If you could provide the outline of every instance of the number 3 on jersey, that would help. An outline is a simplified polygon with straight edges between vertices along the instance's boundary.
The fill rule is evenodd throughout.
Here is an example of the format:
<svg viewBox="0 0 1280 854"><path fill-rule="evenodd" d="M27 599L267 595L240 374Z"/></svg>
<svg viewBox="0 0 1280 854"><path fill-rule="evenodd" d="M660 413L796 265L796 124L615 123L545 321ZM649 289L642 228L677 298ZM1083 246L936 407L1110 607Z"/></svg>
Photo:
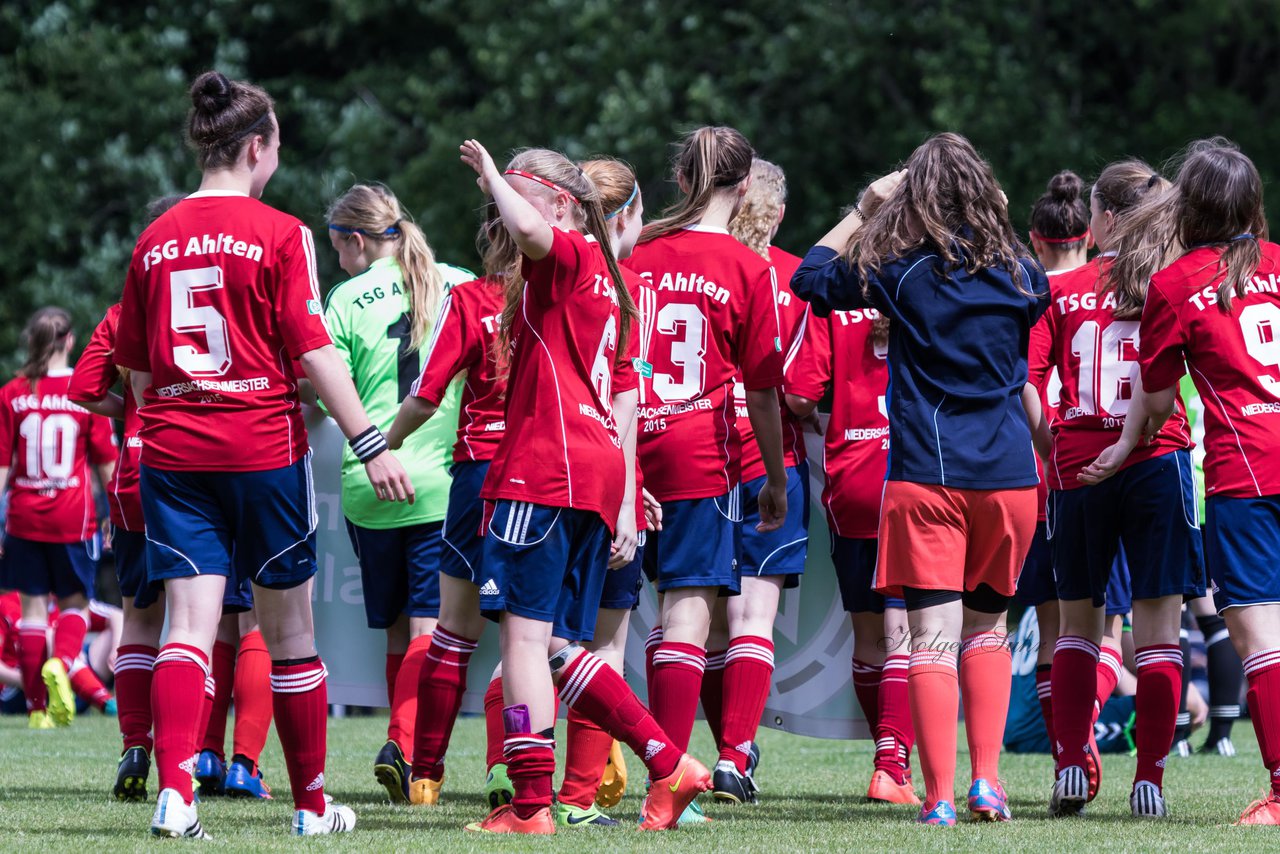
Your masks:
<svg viewBox="0 0 1280 854"><path fill-rule="evenodd" d="M655 371L652 383L653 390L664 402L683 401L695 398L704 391L705 368L703 358L706 352L706 319L699 307L693 304L671 303L658 310L656 327L659 334L679 337L671 343L670 362L681 371L678 380L673 373Z"/></svg>
<svg viewBox="0 0 1280 854"><path fill-rule="evenodd" d="M170 324L174 332L204 334L209 352L201 352L195 345L177 345L173 347L174 364L191 377L211 377L224 375L232 364L226 319L212 305L196 306L193 301L196 293L223 289L222 267L212 266L202 268L172 272L170 278Z"/></svg>

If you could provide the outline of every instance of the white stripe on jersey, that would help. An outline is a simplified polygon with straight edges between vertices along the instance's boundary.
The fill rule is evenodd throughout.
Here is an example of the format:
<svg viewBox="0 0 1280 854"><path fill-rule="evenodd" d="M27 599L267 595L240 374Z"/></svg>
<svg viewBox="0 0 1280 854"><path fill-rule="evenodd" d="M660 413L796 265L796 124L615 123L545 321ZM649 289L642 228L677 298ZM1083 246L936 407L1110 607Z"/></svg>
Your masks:
<svg viewBox="0 0 1280 854"><path fill-rule="evenodd" d="M1238 433L1230 416L1229 411L1207 377L1188 359L1187 365L1189 369L1201 377L1206 386L1213 395L1234 436L1243 461L1259 497L1263 495Z"/></svg>
<svg viewBox="0 0 1280 854"><path fill-rule="evenodd" d="M426 370L437 343L441 331L451 308L452 292L446 294L443 300L425 351L421 370L418 377L411 386L410 396L416 396Z"/></svg>
<svg viewBox="0 0 1280 854"><path fill-rule="evenodd" d="M789 370L792 363L801 349L801 344L805 334L811 313L811 309L807 306L798 324L784 361L784 371Z"/></svg>

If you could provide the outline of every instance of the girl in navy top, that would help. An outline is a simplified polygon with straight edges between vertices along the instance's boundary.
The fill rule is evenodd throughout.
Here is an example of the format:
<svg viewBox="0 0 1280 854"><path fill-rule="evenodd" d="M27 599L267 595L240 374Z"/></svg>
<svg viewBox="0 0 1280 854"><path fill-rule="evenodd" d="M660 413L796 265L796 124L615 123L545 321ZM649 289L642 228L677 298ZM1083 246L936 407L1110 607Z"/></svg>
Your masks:
<svg viewBox="0 0 1280 854"><path fill-rule="evenodd" d="M876 590L905 597L913 640L908 681L927 794L918 821L946 826L956 823L953 798L957 704L963 692L973 777L967 805L976 819L1005 821L1011 816L998 778L998 757L1009 696L1011 661L1003 618L1035 528L1037 473L1026 409L1038 414L1039 400L1024 393L1029 332L1047 306L1045 273L1013 233L1004 196L989 165L964 137L946 132L929 139L914 152L903 169L873 182L858 205L808 253L792 281L792 290L822 317L835 310L873 307L890 317L888 411L891 447L880 524Z"/></svg>

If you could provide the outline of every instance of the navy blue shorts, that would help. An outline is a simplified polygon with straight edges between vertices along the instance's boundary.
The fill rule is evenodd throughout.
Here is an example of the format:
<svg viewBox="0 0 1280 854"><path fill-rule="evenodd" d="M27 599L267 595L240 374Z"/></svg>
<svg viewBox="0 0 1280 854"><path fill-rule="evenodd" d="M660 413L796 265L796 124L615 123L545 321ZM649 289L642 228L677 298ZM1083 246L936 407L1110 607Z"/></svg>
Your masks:
<svg viewBox="0 0 1280 854"><path fill-rule="evenodd" d="M151 584L147 577L146 540L145 533L125 530L113 526L112 535L112 549L114 553L116 573L122 597L126 599L132 599L134 607L140 609L146 608L155 603L162 588Z"/></svg>
<svg viewBox="0 0 1280 854"><path fill-rule="evenodd" d="M385 629L393 625L402 613L412 617L438 618L440 605L439 564L442 547L442 521L380 530L360 527L347 520L347 531L360 564L367 624L372 629Z"/></svg>
<svg viewBox="0 0 1280 854"><path fill-rule="evenodd" d="M659 592L680 588L718 587L733 595L740 591L740 566L742 518L739 489L721 496L663 502L663 530L650 532L644 555L646 575L655 581Z"/></svg>
<svg viewBox="0 0 1280 854"><path fill-rule="evenodd" d="M69 543L48 543L23 538L6 532L4 536L4 556L0 564L0 589L11 589L30 596L52 595L60 599L80 594L92 600L95 592L97 565L100 554L101 540L96 536L84 541Z"/></svg>
<svg viewBox="0 0 1280 854"><path fill-rule="evenodd" d="M135 608L142 609L154 604L163 590L163 583L150 583L147 576L147 553L145 533L129 531L113 527L112 542L117 575L122 597L132 599ZM228 585L224 591L223 614L237 614L252 610L253 600L250 582L246 579L237 586Z"/></svg>
<svg viewBox="0 0 1280 854"><path fill-rule="evenodd" d="M887 597L873 590L873 580L877 563L878 543L877 538L851 538L841 537L831 533L831 557L839 587L844 610L852 614L863 613L883 614L886 608L905 609L905 601L899 598Z"/></svg>
<svg viewBox="0 0 1280 854"><path fill-rule="evenodd" d="M480 586L480 607L485 616L495 619L502 611L528 619L552 623L553 636L573 641L592 640L605 579L610 542L608 529L600 515L592 511L554 507L502 499L493 504L484 542L483 563L483 582Z"/></svg>
<svg viewBox="0 0 1280 854"><path fill-rule="evenodd" d="M1095 607L1104 607L1114 563L1122 545L1128 562L1132 599L1152 599L1175 594L1189 600L1204 595L1205 585L1203 553L1198 530L1197 507L1194 472L1189 451L1180 450L1137 463L1100 484L1071 490L1051 491L1048 506L1048 529L1059 600L1091 599Z"/></svg>
<svg viewBox="0 0 1280 854"><path fill-rule="evenodd" d="M1036 607L1058 598L1053 569L1051 550L1047 535L1046 523L1042 521L1038 523L1027 555L1018 578L1014 601L1026 607Z"/></svg>
<svg viewBox="0 0 1280 854"><path fill-rule="evenodd" d="M1215 604L1219 612L1232 607L1280 603L1280 564L1275 557L1280 554L1280 496L1238 498L1212 497L1207 499L1204 538L1206 562L1211 569Z"/></svg>
<svg viewBox="0 0 1280 854"><path fill-rule="evenodd" d="M452 480L442 532L443 546L439 561L439 572L480 585L479 577L485 537L480 533L483 522L484 502L480 495L490 462L456 462L451 469Z"/></svg>
<svg viewBox="0 0 1280 854"><path fill-rule="evenodd" d="M614 570L607 570L600 605L600 609L631 610L637 606L644 579L642 571L644 550L649 532L642 530L639 534L639 542L633 560L625 566Z"/></svg>
<svg viewBox="0 0 1280 854"><path fill-rule="evenodd" d="M1127 615L1131 612L1133 598L1130 574L1127 558L1123 547L1121 546L1113 563L1107 586L1105 598L1105 612L1107 616Z"/></svg>
<svg viewBox="0 0 1280 854"><path fill-rule="evenodd" d="M142 500L147 527L148 580L155 582L201 574L214 574L228 577L228 586L238 588L247 580L267 588L288 589L308 581L316 572L316 518L310 452L293 465L273 470L246 472L203 472L167 471L141 465Z"/></svg>
<svg viewBox="0 0 1280 854"><path fill-rule="evenodd" d="M761 533L755 527L760 521L758 502L758 495L767 478L761 477L740 485L742 513L742 552L740 576L786 576L785 589L798 586L800 576L804 571L807 554L809 511L808 461L786 469L788 513L782 526L773 532Z"/></svg>

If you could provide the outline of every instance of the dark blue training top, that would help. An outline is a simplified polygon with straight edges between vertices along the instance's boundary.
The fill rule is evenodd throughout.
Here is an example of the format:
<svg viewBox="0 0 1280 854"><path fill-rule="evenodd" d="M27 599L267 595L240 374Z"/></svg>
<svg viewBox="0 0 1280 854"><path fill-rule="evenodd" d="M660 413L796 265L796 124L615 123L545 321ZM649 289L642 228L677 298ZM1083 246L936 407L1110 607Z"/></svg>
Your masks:
<svg viewBox="0 0 1280 854"><path fill-rule="evenodd" d="M890 445L887 479L971 489L1001 489L1036 485L1039 479L1021 395L1026 380L1029 331L1049 305L1047 277L1040 266L1027 258L1019 262L1025 272L1021 288L1044 297L1029 296L1018 289L1008 271L990 267L971 274L962 268L944 272L944 259L926 247L899 259L888 261L870 278L867 296L863 295L863 278L829 247L811 248L791 280L791 290L823 318L833 310L874 307L891 318L888 357L890 379L887 393Z"/></svg>

